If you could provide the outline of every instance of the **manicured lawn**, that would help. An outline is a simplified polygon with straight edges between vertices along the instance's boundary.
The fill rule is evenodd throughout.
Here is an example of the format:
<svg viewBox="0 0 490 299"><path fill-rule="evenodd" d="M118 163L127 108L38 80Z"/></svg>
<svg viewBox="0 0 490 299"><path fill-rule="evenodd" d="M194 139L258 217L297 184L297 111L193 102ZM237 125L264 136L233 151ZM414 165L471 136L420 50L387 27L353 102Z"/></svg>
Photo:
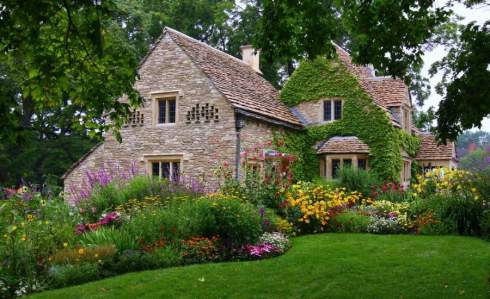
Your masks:
<svg viewBox="0 0 490 299"><path fill-rule="evenodd" d="M490 243L475 238L452 236L375 235L365 234L319 234L295 238L293 248L283 256L269 260L198 265L128 274L79 286L42 293L32 298L490 298Z"/></svg>

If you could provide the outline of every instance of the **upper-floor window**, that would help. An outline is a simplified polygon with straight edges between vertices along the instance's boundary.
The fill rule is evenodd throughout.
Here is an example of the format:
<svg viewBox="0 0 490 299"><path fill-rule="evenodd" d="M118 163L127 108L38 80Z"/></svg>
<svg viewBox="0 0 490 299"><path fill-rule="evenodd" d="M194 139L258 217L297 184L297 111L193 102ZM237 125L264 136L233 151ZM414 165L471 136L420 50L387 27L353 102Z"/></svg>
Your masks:
<svg viewBox="0 0 490 299"><path fill-rule="evenodd" d="M326 100L322 103L324 103L323 116L323 120L326 121L339 120L342 118L342 114L343 106L342 100Z"/></svg>
<svg viewBox="0 0 490 299"><path fill-rule="evenodd" d="M174 123L176 122L176 98L174 97L168 97L164 98L156 98L158 112L157 110L157 123L159 124Z"/></svg>

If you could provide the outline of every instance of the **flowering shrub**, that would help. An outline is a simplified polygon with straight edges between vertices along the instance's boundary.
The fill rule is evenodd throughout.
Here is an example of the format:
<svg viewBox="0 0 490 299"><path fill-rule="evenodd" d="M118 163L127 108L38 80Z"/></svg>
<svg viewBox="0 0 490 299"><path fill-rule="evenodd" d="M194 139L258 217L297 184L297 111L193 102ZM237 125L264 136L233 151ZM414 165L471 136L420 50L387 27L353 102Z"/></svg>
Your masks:
<svg viewBox="0 0 490 299"><path fill-rule="evenodd" d="M290 243L288 238L284 235L278 232L274 232L270 233L266 232L259 238L259 244L269 244L273 246L279 253L282 253L286 251L289 247Z"/></svg>
<svg viewBox="0 0 490 299"><path fill-rule="evenodd" d="M240 166L241 170L240 175L241 179L238 183L233 174L233 169L228 162L220 163L215 167L215 174L223 183L220 189L221 193L245 199L257 205L262 205L271 208L278 208L283 199L284 191L288 189L292 183L293 178L290 166L297 158L291 155L282 153L275 149L271 141L249 148L243 149L240 156L241 160Z"/></svg>
<svg viewBox="0 0 490 299"><path fill-rule="evenodd" d="M219 236L214 236L210 238L197 236L187 240L181 240L181 248L183 257L185 261L190 262L195 262L214 261L219 259L220 257L218 245L219 245Z"/></svg>
<svg viewBox="0 0 490 299"><path fill-rule="evenodd" d="M94 231L98 229L99 227L116 223L120 218L120 214L117 212L109 212L111 213L103 214L100 220L95 223L83 224L77 224L75 228L75 233L78 235L85 233L87 231Z"/></svg>
<svg viewBox="0 0 490 299"><path fill-rule="evenodd" d="M481 221L484 211L489 208L489 200L485 192L485 186L489 184L484 182L484 178L464 170L453 170L445 168L438 168L417 177L418 182L412 186L415 199L412 203L412 214L419 219L427 218L431 221L421 221L416 231L426 233L454 233L474 235L481 235Z"/></svg>
<svg viewBox="0 0 490 299"><path fill-rule="evenodd" d="M331 188L321 185L316 185L312 183L300 182L291 187L286 193L287 202L286 203L286 212L288 219L298 227L300 231L311 231L315 232L324 230L330 218L343 210L356 204L361 203L363 199L361 193L357 192L346 192L344 188Z"/></svg>
<svg viewBox="0 0 490 299"><path fill-rule="evenodd" d="M414 196L425 197L435 193L444 194L456 194L461 195L467 198L471 198L475 200L481 200L482 198L476 187L477 176L467 171L457 169L453 170L446 168L437 168L422 175L417 175L417 183L412 185L412 189L414 190Z"/></svg>
<svg viewBox="0 0 490 299"><path fill-rule="evenodd" d="M39 282L45 273L47 267L46 263L50 254L58 248L62 248L64 242L72 242L75 238L73 231L74 222L78 219L76 214L58 198L44 196L36 189L24 186L16 190L8 190L6 199L0 200L0 276L8 297L25 294L40 288Z"/></svg>
<svg viewBox="0 0 490 299"><path fill-rule="evenodd" d="M367 231L371 233L384 234L396 233L400 233L406 231L404 224L400 223L398 218L395 216L386 217L372 216L370 222L367 227Z"/></svg>
<svg viewBox="0 0 490 299"><path fill-rule="evenodd" d="M272 244L264 243L263 244L253 245L246 245L245 248L246 251L251 258L262 258L270 256L279 253L278 248L274 247Z"/></svg>
<svg viewBox="0 0 490 299"><path fill-rule="evenodd" d="M371 186L371 192L370 196L376 200L386 200L394 202L402 202L408 200L409 196L404 187L398 183L386 182L380 185L375 185Z"/></svg>

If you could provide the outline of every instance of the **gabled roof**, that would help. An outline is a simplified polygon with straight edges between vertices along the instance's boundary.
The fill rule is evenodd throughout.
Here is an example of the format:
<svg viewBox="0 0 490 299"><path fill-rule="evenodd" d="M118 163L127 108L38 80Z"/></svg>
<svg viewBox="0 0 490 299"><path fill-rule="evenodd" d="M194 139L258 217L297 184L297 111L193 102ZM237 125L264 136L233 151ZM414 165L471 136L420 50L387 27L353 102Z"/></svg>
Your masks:
<svg viewBox="0 0 490 299"><path fill-rule="evenodd" d="M234 57L209 46L173 29L166 27L163 35L168 34L173 41L177 44L204 73L211 81L214 85L231 103L233 107L254 114L282 122L299 128L303 127L299 119L290 111L288 107L279 100L279 93L270 83L257 73L246 63Z"/></svg>
<svg viewBox="0 0 490 299"><path fill-rule="evenodd" d="M401 106L404 102L410 105L409 98L409 92L407 86L401 79L389 77L388 76L378 77L374 75L374 71L368 67L354 64L349 53L338 45L334 44L336 48L336 52L339 58L358 79L362 87L373 99L376 104L381 107L387 108L391 106Z"/></svg>
<svg viewBox="0 0 490 299"><path fill-rule="evenodd" d="M411 104L408 100L409 96L408 94L409 92L407 87L403 81L397 78L387 77L370 77L366 78L361 78L360 82L362 87L374 100L378 105L385 107L400 106L404 104Z"/></svg>
<svg viewBox="0 0 490 299"><path fill-rule="evenodd" d="M327 153L329 154L334 153L364 153L369 154L369 149L368 145L363 142L358 138L354 136L334 136L324 142L318 147L317 152L318 154Z"/></svg>
<svg viewBox="0 0 490 299"><path fill-rule="evenodd" d="M421 141L421 145L416 157L417 160L457 160L455 154L455 146L454 142L447 142L446 146L445 144L438 145L434 135L430 133L420 133L419 137Z"/></svg>

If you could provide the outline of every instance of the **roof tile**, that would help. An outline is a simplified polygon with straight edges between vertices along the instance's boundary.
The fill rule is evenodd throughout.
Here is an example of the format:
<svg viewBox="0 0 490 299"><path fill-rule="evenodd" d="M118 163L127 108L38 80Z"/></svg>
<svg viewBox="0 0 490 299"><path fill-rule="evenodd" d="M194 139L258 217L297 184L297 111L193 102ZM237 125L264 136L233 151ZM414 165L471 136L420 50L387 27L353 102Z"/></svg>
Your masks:
<svg viewBox="0 0 490 299"><path fill-rule="evenodd" d="M166 31L170 36L186 53L197 66L200 67L213 83L218 90L229 100L234 107L253 112L298 126L302 126L300 120L290 111L288 107L279 100L279 93L269 82L257 73L246 63L232 56L211 47L184 34L167 27Z"/></svg>
<svg viewBox="0 0 490 299"><path fill-rule="evenodd" d="M416 157L417 160L439 160L456 159L455 154L455 146L454 142L447 142L446 146L445 144L438 145L434 135L427 133L420 133L419 137L421 141L421 146L419 151Z"/></svg>
<svg viewBox="0 0 490 299"><path fill-rule="evenodd" d="M368 145L363 142L358 138L354 136L334 136L327 140L322 143L318 148L317 152L318 154L327 153L329 154L334 153L369 153L369 149Z"/></svg>

